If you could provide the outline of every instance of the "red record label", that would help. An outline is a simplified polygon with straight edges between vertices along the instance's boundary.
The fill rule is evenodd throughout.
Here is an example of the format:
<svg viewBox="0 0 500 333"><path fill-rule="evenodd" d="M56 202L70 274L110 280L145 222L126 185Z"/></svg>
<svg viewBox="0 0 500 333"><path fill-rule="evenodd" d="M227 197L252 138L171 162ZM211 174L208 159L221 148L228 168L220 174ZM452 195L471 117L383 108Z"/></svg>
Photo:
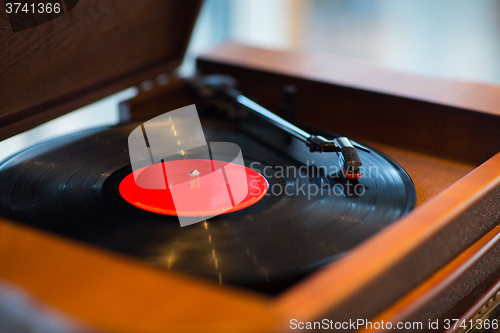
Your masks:
<svg viewBox="0 0 500 333"><path fill-rule="evenodd" d="M151 183L150 189L138 186L133 172L126 176L119 185L119 194L129 203L143 210L164 215L179 216L211 216L238 211L254 204L264 197L269 187L267 180L259 173L249 168L234 163L211 160L194 159L170 161L151 165L136 171L137 177L141 177L141 184ZM235 193L239 194L238 202L234 201ZM243 176L246 180L241 178L242 170L244 170ZM171 192L175 188L175 195Z"/></svg>

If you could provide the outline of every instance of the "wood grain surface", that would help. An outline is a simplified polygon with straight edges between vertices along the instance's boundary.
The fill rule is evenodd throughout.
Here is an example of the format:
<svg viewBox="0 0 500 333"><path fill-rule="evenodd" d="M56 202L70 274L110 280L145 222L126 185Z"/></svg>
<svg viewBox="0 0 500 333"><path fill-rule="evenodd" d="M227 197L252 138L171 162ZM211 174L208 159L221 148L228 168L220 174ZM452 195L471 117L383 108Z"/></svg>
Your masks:
<svg viewBox="0 0 500 333"><path fill-rule="evenodd" d="M473 269L480 259L500 243L500 226L496 226L492 230L482 237L470 247L429 278L376 317L371 320L374 322L393 322L395 327L397 322L411 322L411 316L426 307L431 305L436 298L469 270ZM448 318L468 320L470 317L461 317L464 313ZM382 330L368 329L364 328L358 332L363 332L388 331ZM486 302L492 295L491 290L484 290L490 294L486 298ZM444 326L444 322L441 319L441 330ZM480 308L481 304L473 304ZM425 329L428 323L423 323ZM456 323L452 320L453 325Z"/></svg>
<svg viewBox="0 0 500 333"><path fill-rule="evenodd" d="M15 33L11 31L7 16L1 3L0 19L0 139L6 138L80 107L162 73L170 71L180 65L201 1L197 0L176 1L168 0L135 1L131 0L81 1L73 10L54 20L31 29Z"/></svg>
<svg viewBox="0 0 500 333"><path fill-rule="evenodd" d="M228 43L200 57L198 61L198 68L204 73L225 73L239 80L241 91L271 110L277 110L283 101L282 90L285 85L293 85L297 88L296 103L297 115L295 122L303 126L320 128L356 139L370 141L476 166L500 151L500 86L453 81L404 73L339 57L299 52L287 52L268 50Z"/></svg>
<svg viewBox="0 0 500 333"><path fill-rule="evenodd" d="M405 169L414 182L417 193L417 206L430 199L466 175L474 169L474 166L449 160L442 159L427 155L385 145L369 142L370 145L389 156Z"/></svg>
<svg viewBox="0 0 500 333"><path fill-rule="evenodd" d="M402 72L379 66L363 61L330 54L322 54L318 52L310 52L270 50L228 42L202 55L199 59L225 63L233 66L250 67L255 67L267 72L306 78L313 81L334 83L344 86L423 101L469 110L474 110L495 115L500 115L500 86L492 84L476 83L440 78L435 78ZM265 80L260 84L266 84Z"/></svg>

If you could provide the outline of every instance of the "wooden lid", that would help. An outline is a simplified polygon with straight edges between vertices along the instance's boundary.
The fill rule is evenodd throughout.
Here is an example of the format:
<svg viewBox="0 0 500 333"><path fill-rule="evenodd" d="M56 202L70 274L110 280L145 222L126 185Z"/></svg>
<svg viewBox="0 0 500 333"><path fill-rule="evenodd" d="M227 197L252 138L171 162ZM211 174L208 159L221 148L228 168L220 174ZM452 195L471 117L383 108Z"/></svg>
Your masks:
<svg viewBox="0 0 500 333"><path fill-rule="evenodd" d="M5 9L0 11L0 140L24 131L56 117L162 73L169 72L181 64L202 0L150 0L146 1L126 0L86 0L80 2L70 11L54 20L27 30L13 33Z"/></svg>

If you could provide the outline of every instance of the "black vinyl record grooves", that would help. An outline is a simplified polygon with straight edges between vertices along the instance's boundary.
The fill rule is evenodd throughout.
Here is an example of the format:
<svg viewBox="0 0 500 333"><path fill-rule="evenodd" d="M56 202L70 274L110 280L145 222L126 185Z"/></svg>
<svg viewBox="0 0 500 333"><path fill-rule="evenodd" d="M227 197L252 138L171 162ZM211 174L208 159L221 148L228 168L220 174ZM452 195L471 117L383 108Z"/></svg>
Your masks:
<svg viewBox="0 0 500 333"><path fill-rule="evenodd" d="M181 227L177 217L149 213L127 203L119 194L118 187L122 179L131 172L127 143L128 134L140 124L129 124L84 131L44 142L20 152L0 164L0 215L39 228L137 258L158 267L212 279L217 283L243 286L270 293L278 293L304 276L339 257L347 251L410 211L415 206L416 196L414 185L405 171L393 161L375 151L368 153L360 151L364 172L359 180L347 180L338 172L320 166L338 166L337 154L310 153L304 144L281 135L271 139L274 145L278 144L285 148L280 149L258 136L259 129L241 128L231 123L201 119L207 141L224 141L236 143L241 147L246 166L255 169L265 176L269 183L268 194L255 204L239 211L221 215L193 225Z"/></svg>

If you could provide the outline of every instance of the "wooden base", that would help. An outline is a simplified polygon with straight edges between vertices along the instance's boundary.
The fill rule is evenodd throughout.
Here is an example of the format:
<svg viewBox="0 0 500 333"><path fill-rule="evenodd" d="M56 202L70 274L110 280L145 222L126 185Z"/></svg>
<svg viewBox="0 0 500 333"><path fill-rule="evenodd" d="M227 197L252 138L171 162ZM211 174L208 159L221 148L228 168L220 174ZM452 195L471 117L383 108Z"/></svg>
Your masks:
<svg viewBox="0 0 500 333"><path fill-rule="evenodd" d="M472 171L475 167L467 164L448 160L385 145L371 142L369 144L392 158L406 170L411 177L415 185L417 193L417 206L430 199Z"/></svg>
<svg viewBox="0 0 500 333"><path fill-rule="evenodd" d="M353 250L349 254L275 297L270 297L226 286L222 288L208 281L175 273L159 271L136 261L30 229L4 220L0 221L0 277L18 286L46 304L59 309L97 329L112 332L259 332L288 331L291 318L301 321L328 319L342 321L352 318L373 318L388 312L398 301L409 300L402 309L413 304L412 291L425 296L431 288L423 288L427 280L451 264L461 267L454 259L463 254L481 257L500 231L495 226L500 217L500 165L499 142L491 139L500 137L500 103L485 101L485 96L500 96L500 87L454 83L409 76L333 58L264 50L230 44L201 57L198 64L201 71L231 74L240 80L241 89L270 109L277 110L280 92L285 83L298 86L298 124L334 131L366 141L393 158L407 170L417 186L419 207ZM191 98L182 80L175 80L167 85L155 88L122 105L121 114L127 121L145 119L190 103Z"/></svg>

